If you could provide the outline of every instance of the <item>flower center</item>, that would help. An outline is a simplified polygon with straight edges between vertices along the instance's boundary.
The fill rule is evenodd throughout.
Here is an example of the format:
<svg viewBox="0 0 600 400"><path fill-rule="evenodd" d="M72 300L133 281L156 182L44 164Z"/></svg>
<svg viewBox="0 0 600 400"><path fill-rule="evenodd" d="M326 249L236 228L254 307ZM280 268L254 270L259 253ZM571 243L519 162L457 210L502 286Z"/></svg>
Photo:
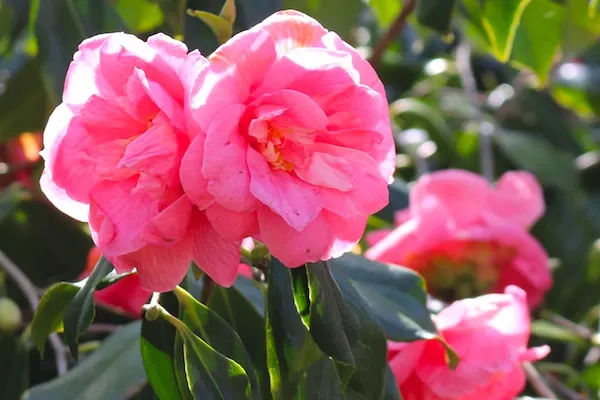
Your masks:
<svg viewBox="0 0 600 400"><path fill-rule="evenodd" d="M495 285L499 278L502 269L511 263L517 253L514 248L493 242L466 241L451 241L436 249L429 251L425 255L413 256L407 261L408 266L419 271L428 283L431 294L438 299L449 302L464 298L477 296L488 292Z"/></svg>
<svg viewBox="0 0 600 400"><path fill-rule="evenodd" d="M250 134L252 146L259 152L260 152L273 169L287 171L293 170L294 164L285 158L282 152L287 142L285 137L285 133L282 129L275 127L270 122L265 122L259 134L252 134L256 132Z"/></svg>

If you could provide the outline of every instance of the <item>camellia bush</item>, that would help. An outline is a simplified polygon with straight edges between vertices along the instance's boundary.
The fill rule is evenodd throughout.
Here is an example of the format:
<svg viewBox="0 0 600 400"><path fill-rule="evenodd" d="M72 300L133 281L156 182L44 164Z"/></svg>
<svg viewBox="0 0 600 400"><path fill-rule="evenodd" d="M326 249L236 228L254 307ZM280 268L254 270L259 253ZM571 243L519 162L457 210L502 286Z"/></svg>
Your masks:
<svg viewBox="0 0 600 400"><path fill-rule="evenodd" d="M425 400L600 399L600 2L589 0L0 0L0 400L180 400L296 399Z"/></svg>

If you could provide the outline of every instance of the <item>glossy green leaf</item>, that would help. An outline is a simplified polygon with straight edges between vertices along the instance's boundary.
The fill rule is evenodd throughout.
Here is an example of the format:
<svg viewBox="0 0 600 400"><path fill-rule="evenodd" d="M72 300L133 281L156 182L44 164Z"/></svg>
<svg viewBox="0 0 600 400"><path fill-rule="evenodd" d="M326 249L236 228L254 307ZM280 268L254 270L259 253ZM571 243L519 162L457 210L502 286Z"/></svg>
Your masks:
<svg viewBox="0 0 600 400"><path fill-rule="evenodd" d="M258 312L256 308L235 286L230 288L224 288L220 286L216 286L213 291L207 306L223 318L239 336L256 370L262 394L262 399L267 399L271 398L270 389L269 376L266 361L266 350L265 321L261 313Z"/></svg>
<svg viewBox="0 0 600 400"><path fill-rule="evenodd" d="M150 384L160 400L191 400L192 396L187 387L187 382L180 387L176 376L177 368L184 372L183 364L176 366L176 351L179 350L182 358L182 342L176 343L176 329L162 318L152 321L142 320L140 347L143 363ZM160 304L172 313L177 314L178 304L176 298L170 293L160 295Z"/></svg>
<svg viewBox="0 0 600 400"><path fill-rule="evenodd" d="M42 356L44 353L47 336L57 331L62 324L65 311L80 289L78 286L65 282L61 282L54 285L47 290L42 297L35 312L31 326L31 339Z"/></svg>
<svg viewBox="0 0 600 400"><path fill-rule="evenodd" d="M267 361L271 384L271 391L275 400L284 400L296 398L339 398L342 394L342 385L333 361L323 354L317 345L312 339L310 333L302 321L295 304L290 271L277 260L273 258L269 270L269 287L267 297Z"/></svg>
<svg viewBox="0 0 600 400"><path fill-rule="evenodd" d="M118 0L115 7L119 15L123 20L129 29L134 32L148 32L158 27L163 23L164 17L161 8L155 1L147 0Z"/></svg>
<svg viewBox="0 0 600 400"><path fill-rule="evenodd" d="M362 0L328 0L324 1L306 0L283 0L283 9L293 9L301 11L313 17L328 29L334 31L348 41L352 42L351 33L358 20L358 15L362 7Z"/></svg>
<svg viewBox="0 0 600 400"><path fill-rule="evenodd" d="M27 388L29 384L29 355L27 349L27 343L23 339L13 335L0 332L0 372L3 382L0 386L0 399L5 400L20 400L22 394Z"/></svg>
<svg viewBox="0 0 600 400"><path fill-rule="evenodd" d="M442 33L446 33L450 31L451 22L457 1L455 0L419 0L416 4L416 13L418 21L423 25Z"/></svg>
<svg viewBox="0 0 600 400"><path fill-rule="evenodd" d="M437 332L425 305L426 299L425 284L420 276L413 271L403 267L384 264L352 254L347 254L339 258L329 261L334 277L339 282L344 273L349 281L365 301L383 327L387 337L391 340L398 341L409 341L436 338Z"/></svg>
<svg viewBox="0 0 600 400"><path fill-rule="evenodd" d="M307 274L308 282L308 289L310 300L309 327L313 339L324 353L336 360L345 364L354 365L355 361L351 348L355 343L358 337L359 323L358 319L350 310L344 300L337 284L331 275L328 264L324 261L308 265L303 269L298 268L293 271L303 271Z"/></svg>
<svg viewBox="0 0 600 400"><path fill-rule="evenodd" d="M85 332L93 320L95 313L94 304L94 294L97 286L102 280L107 275L112 271L113 267L105 257L101 257L94 268L92 272L85 282L84 286L75 296L70 304L64 312L64 334L74 359L78 360L78 337Z"/></svg>
<svg viewBox="0 0 600 400"><path fill-rule="evenodd" d="M191 331L224 357L233 360L239 365L243 372L251 387L251 398L256 399L260 398L260 387L257 375L250 357L237 333L216 313L211 310L206 306L195 299L187 292L180 288L176 288L174 292L179 301L182 312L182 319ZM182 339L187 340L182 332ZM205 349L201 345L200 349Z"/></svg>
<svg viewBox="0 0 600 400"><path fill-rule="evenodd" d="M23 395L23 400L95 400L118 399L124 398L134 388L142 384L146 378L139 350L140 328L140 322L134 322L123 327L114 333L91 355L80 362L65 375L30 389Z"/></svg>

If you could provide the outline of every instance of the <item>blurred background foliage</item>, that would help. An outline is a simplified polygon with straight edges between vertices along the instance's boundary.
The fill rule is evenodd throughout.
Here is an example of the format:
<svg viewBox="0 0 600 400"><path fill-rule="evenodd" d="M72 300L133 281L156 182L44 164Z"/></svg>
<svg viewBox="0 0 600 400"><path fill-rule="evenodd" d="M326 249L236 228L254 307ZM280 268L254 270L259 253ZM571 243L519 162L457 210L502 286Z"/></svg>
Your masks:
<svg viewBox="0 0 600 400"><path fill-rule="evenodd" d="M277 10L291 8L304 11L344 37L375 64L388 94L398 152L396 182L391 186L390 205L371 220L371 228L389 225L394 211L406 207L409 182L429 171L453 167L474 170L493 180L509 169L524 169L534 172L545 188L547 211L533 231L551 256L555 283L534 324L534 340L551 343L554 351L539 367L557 392L566 398L600 398L600 349L592 345L600 329L600 241L600 156L600 3L596 0L319 0L238 0L235 31L246 29ZM41 289L58 280L75 280L83 271L92 242L84 227L55 210L39 191L41 132L52 109L60 102L65 73L78 45L83 39L102 32L125 31L144 37L163 31L208 55L218 46L214 33L200 20L184 12L188 9L219 13L223 0L0 0L0 249ZM155 398L145 381L139 356L127 356L123 349L140 347L131 327L118 332L122 337L103 343L103 356L94 351L80 371L88 387L80 387L72 378L28 392L29 399L65 399L65 390L80 394L80 398ZM24 390L56 376L52 351L42 361L29 342L26 328L32 313L27 301L9 278L0 275L0 295L15 300L22 312L21 328L12 333L0 333L0 377L11 384L0 384L0 400L18 398ZM99 325L108 327L128 322L127 318L99 310ZM100 329L85 336L89 351L97 347L107 333ZM104 384L114 392L102 396L90 386ZM398 33L400 14L408 19ZM127 379L117 379L120 371L128 371Z"/></svg>

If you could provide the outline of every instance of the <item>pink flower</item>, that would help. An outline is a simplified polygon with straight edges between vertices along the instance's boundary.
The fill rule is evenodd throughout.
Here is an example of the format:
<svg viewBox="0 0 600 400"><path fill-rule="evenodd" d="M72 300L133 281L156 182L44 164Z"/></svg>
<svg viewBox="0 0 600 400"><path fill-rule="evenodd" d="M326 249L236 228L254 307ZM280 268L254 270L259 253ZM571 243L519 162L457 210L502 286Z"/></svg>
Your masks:
<svg viewBox="0 0 600 400"><path fill-rule="evenodd" d="M120 273L137 267L142 287L152 291L168 291L181 281L192 259L219 284L227 286L234 282L239 264L239 241L226 240L217 233L203 213L196 209L183 191L179 178L180 161L189 144L184 115L185 83L193 70L207 67L207 61L196 51L189 53L185 45L162 34L152 36L145 42L131 35L120 33L97 35L82 42L68 70L62 102L51 115L44 133L44 148L45 169L40 182L44 193L60 210L82 221L88 221L94 242Z"/></svg>
<svg viewBox="0 0 600 400"><path fill-rule="evenodd" d="M114 309L133 317L140 318L142 307L149 299L151 292L141 287L139 275L133 274L127 276L110 286L101 290L95 291L94 298L97 303L103 306ZM97 247L93 247L88 254L86 269L80 278L86 278L92 271L102 254Z"/></svg>
<svg viewBox="0 0 600 400"><path fill-rule="evenodd" d="M455 370L451 370L446 361L443 345L436 339L406 343L388 342L388 360L404 400L513 400L525 387L525 377L520 363L538 360L546 356L551 349L547 346L527 349L530 332L530 320L525 291L515 286L508 286L503 294L491 294L455 302L434 317L435 323L441 335L458 354L460 361Z"/></svg>
<svg viewBox="0 0 600 400"><path fill-rule="evenodd" d="M416 183L411 192L409 208L398 213L396 220L397 227L391 231L375 231L367 236L367 241L372 247L365 253L366 257L384 262L407 266L419 272L426 279L430 293L446 302L489 292L502 292L507 285L516 285L526 290L531 307L538 305L552 284L546 252L527 230L544 212L543 192L534 176L526 172L506 172L493 188L480 176L467 171L457 170L444 170L424 176Z"/></svg>
<svg viewBox="0 0 600 400"><path fill-rule="evenodd" d="M384 88L372 67L350 46L310 17L295 11L283 11L275 14L253 28L235 36L210 56L211 68L198 72L190 97L189 131L195 134L182 161L180 175L185 192L199 208L203 209L216 230L228 239L238 240L251 236L265 243L273 255L290 267L338 256L352 249L363 233L368 215L384 207L388 201L388 184L394 169L395 155Z"/></svg>

